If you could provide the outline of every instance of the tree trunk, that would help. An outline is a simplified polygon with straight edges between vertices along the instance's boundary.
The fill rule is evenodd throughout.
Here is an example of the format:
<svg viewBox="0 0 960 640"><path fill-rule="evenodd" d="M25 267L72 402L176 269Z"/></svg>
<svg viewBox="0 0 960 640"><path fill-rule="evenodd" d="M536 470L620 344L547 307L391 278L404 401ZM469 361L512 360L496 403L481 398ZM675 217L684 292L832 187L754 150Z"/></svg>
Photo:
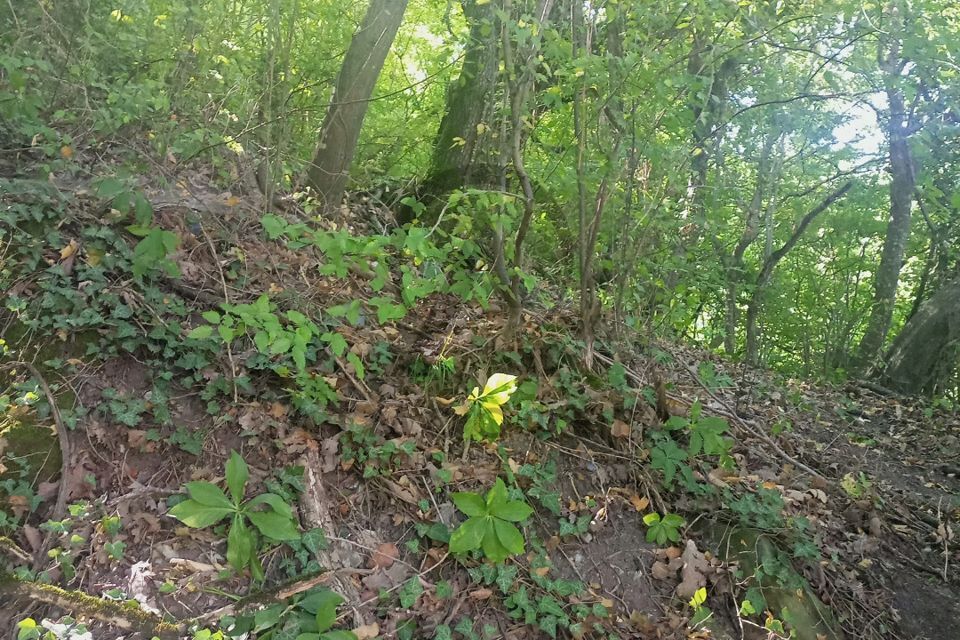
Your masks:
<svg viewBox="0 0 960 640"><path fill-rule="evenodd" d="M322 126L317 150L307 174L307 183L316 193L327 214L332 213L340 206L368 104L386 58L401 23L408 0L371 0L360 28L353 36L342 65L331 101Z"/></svg>
<svg viewBox="0 0 960 640"><path fill-rule="evenodd" d="M470 26L470 39L459 76L447 91L445 111L435 140L427 182L427 190L438 195L466 185L488 185L496 183L496 158L482 159L484 134L491 127L483 127L485 114L491 105L490 97L496 85L498 70L498 42L493 2L480 3L476 0L462 0L463 13Z"/></svg>
<svg viewBox="0 0 960 640"><path fill-rule="evenodd" d="M900 41L894 41L882 63L884 68L889 115L887 126L891 180L890 187L890 215L880 262L875 280L874 299L866 330L860 342L856 359L856 369L861 372L872 366L881 353L890 328L905 250L911 227L911 210L915 185L914 169L909 144L910 119L906 110L904 94L898 83L906 61L900 59ZM904 18L895 6L895 17L902 27Z"/></svg>
<svg viewBox="0 0 960 640"><path fill-rule="evenodd" d="M757 279L755 287L747 308L746 345L746 362L753 366L759 365L759 340L758 319L764 293L776 266L797 243L806 229L813 220L837 200L843 197L853 186L853 182L848 182L830 194L800 220L789 239L765 260Z"/></svg>
<svg viewBox="0 0 960 640"><path fill-rule="evenodd" d="M745 252L760 235L761 214L764 210L764 200L767 196L767 191L778 178L771 166L770 157L774 146L781 135L780 129L775 128L767 135L758 160L756 183L752 199L747 208L743 230L731 257L727 262L727 279L724 345L724 350L728 356L733 356L736 350L736 337L740 320L739 295L745 269L744 260ZM773 200L768 200L769 206L773 207ZM779 167L779 161L773 163Z"/></svg>
<svg viewBox="0 0 960 640"><path fill-rule="evenodd" d="M907 323L894 342L887 358L886 368L882 377L885 385L900 392L908 394L933 393L942 382L955 370L960 352L960 278L940 288L934 295L922 304L917 312Z"/></svg>

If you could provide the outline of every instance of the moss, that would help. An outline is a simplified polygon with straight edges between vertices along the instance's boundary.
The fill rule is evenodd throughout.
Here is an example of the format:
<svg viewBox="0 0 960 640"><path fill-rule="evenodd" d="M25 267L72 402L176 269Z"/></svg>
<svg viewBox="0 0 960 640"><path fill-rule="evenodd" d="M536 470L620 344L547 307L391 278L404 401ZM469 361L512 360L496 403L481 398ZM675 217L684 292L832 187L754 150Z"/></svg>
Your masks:
<svg viewBox="0 0 960 640"><path fill-rule="evenodd" d="M742 573L746 578L746 588L756 587L761 590L766 601L766 609L790 624L798 640L842 640L844 636L831 611L817 596L793 568L786 553L779 549L771 537L756 529L736 528L718 532L720 556L724 561L738 563ZM757 571L758 567L777 568L777 575ZM784 582L792 583L785 586Z"/></svg>
<svg viewBox="0 0 960 640"><path fill-rule="evenodd" d="M52 425L35 424L30 418L9 419L9 424L0 428L0 437L4 441L0 446L0 461L8 469L0 475L0 479L15 477L25 470L30 478L36 478L36 482L49 482L56 478L61 471L62 459L58 437Z"/></svg>

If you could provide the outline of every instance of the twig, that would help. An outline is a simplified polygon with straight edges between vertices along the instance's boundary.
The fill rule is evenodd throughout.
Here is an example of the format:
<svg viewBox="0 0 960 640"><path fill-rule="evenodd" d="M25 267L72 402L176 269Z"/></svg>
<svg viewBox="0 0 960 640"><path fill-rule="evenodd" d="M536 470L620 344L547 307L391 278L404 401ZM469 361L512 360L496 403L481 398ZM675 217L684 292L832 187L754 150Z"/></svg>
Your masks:
<svg viewBox="0 0 960 640"><path fill-rule="evenodd" d="M12 540L5 536L0 536L0 552L22 563L29 564L32 560L29 554L21 548Z"/></svg>
<svg viewBox="0 0 960 640"><path fill-rule="evenodd" d="M359 609L365 606L378 601L385 595L393 592L404 586L407 581L404 581L370 598L359 603L354 609ZM433 565L427 569L419 572L414 578L421 580L427 575L442 565L449 555L448 551ZM347 615L347 611L338 616L336 620L339 621Z"/></svg>
<svg viewBox="0 0 960 640"><path fill-rule="evenodd" d="M222 287L225 304L230 305L229 289L226 283L225 276L212 240L201 221L199 225L202 233L206 241L219 274ZM228 359L231 369L231 381L233 389L233 397L234 403L238 403L238 387L236 382L237 372L235 363L232 352L230 341L224 341L226 347Z"/></svg>
<svg viewBox="0 0 960 640"><path fill-rule="evenodd" d="M344 362L334 354L334 359L343 372L353 384L356 389L360 391L363 395L366 401L373 402L372 393L368 386L357 379L347 368Z"/></svg>
<svg viewBox="0 0 960 640"><path fill-rule="evenodd" d="M51 515L52 520L61 520L66 512L66 504L69 492L67 478L71 455L71 447L68 432L62 418L56 398L50 388L45 379L34 365L28 362L15 361L4 364L0 369L14 368L18 366L22 366L27 369L38 384L45 395L54 421L55 429L61 451L61 475L57 495L57 499ZM53 534L51 530L47 535L41 547L37 552L33 562L34 569L39 569L40 563L45 557L51 543Z"/></svg>

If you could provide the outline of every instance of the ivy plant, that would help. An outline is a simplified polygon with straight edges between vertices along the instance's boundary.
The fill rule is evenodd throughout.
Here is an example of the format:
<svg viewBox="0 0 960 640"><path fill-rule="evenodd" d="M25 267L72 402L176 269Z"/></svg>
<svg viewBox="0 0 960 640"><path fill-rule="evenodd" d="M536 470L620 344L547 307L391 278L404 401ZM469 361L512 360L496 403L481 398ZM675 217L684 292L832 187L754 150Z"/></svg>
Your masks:
<svg viewBox="0 0 960 640"><path fill-rule="evenodd" d="M248 566L255 580L262 581L265 576L257 554L258 542L258 532L268 539L277 542L299 540L300 536L290 505L279 495L272 493L263 493L247 501L243 501L249 471L246 463L237 452L233 451L225 467L226 481L230 496L215 484L204 481L193 481L185 485L190 498L173 506L169 513L190 528L205 528L230 518L227 542L227 561L238 571Z"/></svg>
<svg viewBox="0 0 960 640"><path fill-rule="evenodd" d="M534 510L522 500L510 500L503 480L498 478L495 484L485 496L470 492L461 492L453 494L452 498L458 509L469 517L451 535L449 547L451 552L460 553L480 549L485 557L495 563L501 562L511 556L523 553L525 546L524 536L514 524L524 521Z"/></svg>

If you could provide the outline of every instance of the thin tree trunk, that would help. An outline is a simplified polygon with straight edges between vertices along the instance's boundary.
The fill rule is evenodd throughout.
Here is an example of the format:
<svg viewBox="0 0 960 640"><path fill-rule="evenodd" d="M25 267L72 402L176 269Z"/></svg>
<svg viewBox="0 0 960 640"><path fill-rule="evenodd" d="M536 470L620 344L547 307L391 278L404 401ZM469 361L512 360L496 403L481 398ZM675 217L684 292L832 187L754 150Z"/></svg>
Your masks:
<svg viewBox="0 0 960 640"><path fill-rule="evenodd" d="M890 189L890 215L880 262L875 280L874 299L866 330L860 342L856 359L856 369L861 372L871 367L880 355L890 328L907 240L910 234L912 201L915 188L914 168L909 143L909 117L906 110L904 93L897 83L906 61L900 59L900 41L895 40L881 62L885 74L888 115L887 129L891 178ZM899 6L894 6L894 19L900 24L894 28L901 28L905 19Z"/></svg>
<svg viewBox="0 0 960 640"><path fill-rule="evenodd" d="M731 257L728 262L727 279L724 345L725 352L731 357L736 351L736 338L740 320L739 303L739 291L744 275L744 256L746 251L759 236L760 230L761 214L764 210L764 200L768 189L777 178L774 174L770 159L773 148L782 133L778 129L774 129L766 137L758 160L756 184L750 204L747 208L743 230Z"/></svg>
<svg viewBox="0 0 960 640"><path fill-rule="evenodd" d="M371 0L360 28L353 36L342 65L331 101L322 126L317 150L307 174L307 183L317 194L327 214L335 212L341 204L368 104L385 61L402 20L408 0Z"/></svg>
<svg viewBox="0 0 960 640"><path fill-rule="evenodd" d="M534 86L536 64L535 60L544 28L554 0L539 0L536 15L540 28L537 37L529 44L522 62L522 67L518 65L507 23L501 24L501 39L507 102L509 107L509 139L505 131L502 137L504 145L501 162L510 161L523 193L523 208L513 244L512 271L508 282L501 282L508 308L508 320L505 331L506 336L511 339L519 329L522 312L522 285L523 245L531 224L535 205L535 194L523 160L523 118L525 114L528 96ZM506 265L506 240L501 233L498 239L497 259ZM503 7L504 14L509 17L512 12L512 0L504 0Z"/></svg>
<svg viewBox="0 0 960 640"><path fill-rule="evenodd" d="M853 182L847 182L829 195L801 219L790 238L778 249L771 254L765 261L758 276L747 310L747 318L746 359L749 364L755 366L759 364L759 342L758 319L764 293L775 268L782 258L795 246L810 223L837 200L843 197L853 186Z"/></svg>

